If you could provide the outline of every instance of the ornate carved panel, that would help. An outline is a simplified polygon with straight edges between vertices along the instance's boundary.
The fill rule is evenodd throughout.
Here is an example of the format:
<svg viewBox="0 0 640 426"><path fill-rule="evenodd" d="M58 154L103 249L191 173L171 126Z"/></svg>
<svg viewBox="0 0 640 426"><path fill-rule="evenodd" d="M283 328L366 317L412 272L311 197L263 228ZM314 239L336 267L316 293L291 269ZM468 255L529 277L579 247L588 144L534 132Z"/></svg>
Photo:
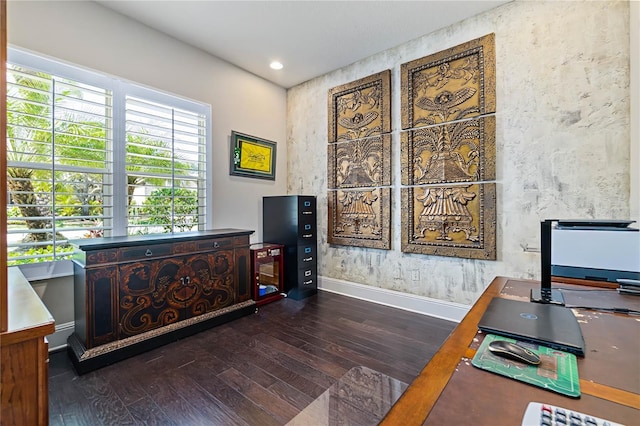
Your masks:
<svg viewBox="0 0 640 426"><path fill-rule="evenodd" d="M390 212L391 156L390 69L359 80L339 86L329 90L328 101L328 188L336 191L329 191L328 197L329 203L329 243L362 247L390 249Z"/></svg>
<svg viewBox="0 0 640 426"><path fill-rule="evenodd" d="M329 225L328 240L329 244L337 244L371 248L390 249L390 206L391 192L390 188L368 188L364 189L348 189L333 191L329 191L328 196Z"/></svg>
<svg viewBox="0 0 640 426"><path fill-rule="evenodd" d="M401 182L410 187L402 188L402 252L496 260L495 232L496 212L495 183L482 183L496 178L495 162L496 150L495 141L496 123L494 114L496 107L495 76L495 35L491 34L437 53L401 65L401 120L403 129L410 129L401 134Z"/></svg>
<svg viewBox="0 0 640 426"><path fill-rule="evenodd" d="M328 144L328 189L385 186L390 185L391 179L390 173L391 169L391 135L387 134L371 138Z"/></svg>
<svg viewBox="0 0 640 426"><path fill-rule="evenodd" d="M491 180L495 179L495 116L490 116L471 120L467 120L403 132L401 136L401 172L403 185L417 185L450 182L473 182Z"/></svg>
<svg viewBox="0 0 640 426"><path fill-rule="evenodd" d="M328 101L329 120L328 133L329 142L346 141L380 135L391 131L390 97L390 70L386 70L356 81L332 88L329 92Z"/></svg>
<svg viewBox="0 0 640 426"><path fill-rule="evenodd" d="M401 65L401 115L402 129L407 129L427 126L495 112L496 105L495 86L495 34L485 36L437 53Z"/></svg>
<svg viewBox="0 0 640 426"><path fill-rule="evenodd" d="M120 285L119 292L119 310L120 338L132 336L184 319L181 313L184 307L183 303L177 301L175 295L180 298L181 283L178 279L182 261L174 259L168 259L161 262L139 262L126 264L119 266Z"/></svg>
<svg viewBox="0 0 640 426"><path fill-rule="evenodd" d="M234 276L234 254L232 249L205 254L172 258L151 262L139 262L126 264L119 266L120 280L119 300L120 324L120 338L132 336L191 317L232 305L235 301Z"/></svg>
<svg viewBox="0 0 640 426"><path fill-rule="evenodd" d="M87 337L87 345L95 346L117 340L118 332L118 322L117 291L118 283L116 266L111 265L87 270L86 275L87 279L86 284L86 303L89 313L86 326L89 330Z"/></svg>
<svg viewBox="0 0 640 426"><path fill-rule="evenodd" d="M199 315L234 304L234 259L233 250L230 251L220 251L212 253L207 256L195 257L186 261L190 266L192 273L190 280L193 284L194 290L192 296L185 300L185 305L190 312L189 316Z"/></svg>
<svg viewBox="0 0 640 426"><path fill-rule="evenodd" d="M428 186L402 188L402 252L492 260L496 259L495 231L496 225L496 188L495 183Z"/></svg>

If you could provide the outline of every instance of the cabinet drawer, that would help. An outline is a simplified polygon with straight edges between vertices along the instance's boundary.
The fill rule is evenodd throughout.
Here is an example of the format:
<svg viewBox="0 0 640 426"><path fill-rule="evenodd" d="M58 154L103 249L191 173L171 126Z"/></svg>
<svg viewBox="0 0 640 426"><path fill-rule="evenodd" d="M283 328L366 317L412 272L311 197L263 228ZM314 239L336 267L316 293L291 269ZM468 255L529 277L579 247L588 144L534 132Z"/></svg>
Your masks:
<svg viewBox="0 0 640 426"><path fill-rule="evenodd" d="M302 244L298 245L297 255L298 265L301 268L305 268L305 265L315 264L316 260L316 246L314 242L309 244Z"/></svg>
<svg viewBox="0 0 640 426"><path fill-rule="evenodd" d="M86 252L85 264L86 266L97 265L112 263L117 261L117 249L107 249L103 250L99 250L91 251Z"/></svg>
<svg viewBox="0 0 640 426"><path fill-rule="evenodd" d="M150 245L122 248L118 251L118 260L121 262L136 260L147 259L168 256L173 253L173 244L156 244L154 245Z"/></svg>
<svg viewBox="0 0 640 426"><path fill-rule="evenodd" d="M299 236L298 237L297 244L304 244L315 243L317 240L315 231L302 231L298 234Z"/></svg>
<svg viewBox="0 0 640 426"><path fill-rule="evenodd" d="M302 238L315 238L316 234L316 224L315 217L301 217L301 218L298 224L298 234Z"/></svg>
<svg viewBox="0 0 640 426"><path fill-rule="evenodd" d="M298 269L298 285L297 287L301 290L307 288L315 288L317 285L317 278L316 267L314 266L311 268Z"/></svg>
<svg viewBox="0 0 640 426"><path fill-rule="evenodd" d="M301 196L298 201L298 210L301 217L308 216L315 217L316 207L316 201L315 197L307 197Z"/></svg>
<svg viewBox="0 0 640 426"><path fill-rule="evenodd" d="M249 246L249 237L247 236L237 236L239 237L234 237L234 246L236 247Z"/></svg>
<svg viewBox="0 0 640 426"><path fill-rule="evenodd" d="M228 249L233 248L234 244L232 238L225 238L221 239L201 240L196 242L198 251L207 251L223 249Z"/></svg>
<svg viewBox="0 0 640 426"><path fill-rule="evenodd" d="M176 254L193 253L197 251L197 245L195 241L189 241L185 242L173 243L173 253Z"/></svg>
<svg viewBox="0 0 640 426"><path fill-rule="evenodd" d="M317 265L313 264L314 265L299 265L300 267L298 270L298 282L302 283L304 281L308 281L306 280L313 279L315 283L315 279L317 275Z"/></svg>

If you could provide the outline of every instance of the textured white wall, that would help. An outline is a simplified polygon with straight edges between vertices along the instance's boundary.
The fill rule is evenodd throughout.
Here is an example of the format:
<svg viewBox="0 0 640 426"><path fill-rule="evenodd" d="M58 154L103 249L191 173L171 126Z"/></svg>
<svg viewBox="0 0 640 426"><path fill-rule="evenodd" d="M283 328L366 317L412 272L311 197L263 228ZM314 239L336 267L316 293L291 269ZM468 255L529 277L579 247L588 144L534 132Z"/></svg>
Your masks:
<svg viewBox="0 0 640 426"><path fill-rule="evenodd" d="M262 195L281 195L286 193L286 90L212 56L92 2L84 1L10 1L8 5L8 41L11 46L27 49L75 64L130 80L150 87L209 104L212 108L212 144L209 161L213 174L211 190L213 194L213 228L240 228L256 230L251 241L262 241ZM233 130L278 142L277 148L276 181L269 181L229 176L230 134Z"/></svg>
<svg viewBox="0 0 640 426"><path fill-rule="evenodd" d="M540 254L526 251L522 247L539 247L539 221L548 218L628 218L630 214L630 190L629 3L625 1L581 2L542 2L516 1L353 64L290 89L287 96L288 192L318 196L319 237L319 275L466 304L472 303L496 275L539 279ZM420 255L408 255L400 252L400 172L399 168L400 102L400 65L492 32L496 34L497 100L497 261L483 261ZM393 172L394 180L392 199L392 251L328 245L326 240L327 218L327 93L330 88L385 70L392 69Z"/></svg>
<svg viewBox="0 0 640 426"><path fill-rule="evenodd" d="M630 138L631 142L630 153L631 157L630 176L631 187L630 218L640 223L640 2L636 1L630 1L630 50L631 54L630 67L630 90L631 96L630 119Z"/></svg>

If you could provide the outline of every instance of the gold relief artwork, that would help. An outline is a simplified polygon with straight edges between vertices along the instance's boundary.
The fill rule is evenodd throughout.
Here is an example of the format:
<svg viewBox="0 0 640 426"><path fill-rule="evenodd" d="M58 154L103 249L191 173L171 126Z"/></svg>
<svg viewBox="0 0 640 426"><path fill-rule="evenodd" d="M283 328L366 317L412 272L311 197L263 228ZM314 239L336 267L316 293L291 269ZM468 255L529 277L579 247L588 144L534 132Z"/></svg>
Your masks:
<svg viewBox="0 0 640 426"><path fill-rule="evenodd" d="M350 189L329 191L328 196L329 225L328 242L334 244L384 249L390 249L390 204L391 192L390 188L368 188L364 189Z"/></svg>
<svg viewBox="0 0 640 426"><path fill-rule="evenodd" d="M410 186L402 189L402 252L492 260L496 259L496 217L495 183L477 183L495 179L496 127L495 116L484 116L496 112L495 71L495 34L485 36L437 53L401 65L401 129L410 129L401 134L401 184Z"/></svg>
<svg viewBox="0 0 640 426"><path fill-rule="evenodd" d="M471 182L495 179L495 116L491 116L435 126L404 132L401 136L401 172L403 185L414 185L453 182Z"/></svg>
<svg viewBox="0 0 640 426"><path fill-rule="evenodd" d="M431 186L402 188L402 252L492 260L496 260L495 233L496 224L495 183Z"/></svg>
<svg viewBox="0 0 640 426"><path fill-rule="evenodd" d="M390 69L377 74L346 84L330 89L328 99L329 125L328 132L329 142L346 141L380 135L391 131L390 100Z"/></svg>
<svg viewBox="0 0 640 426"><path fill-rule="evenodd" d="M390 185L391 155L391 135L383 135L382 136L345 142L340 142L328 145L328 189L344 188L386 186Z"/></svg>
<svg viewBox="0 0 640 426"><path fill-rule="evenodd" d="M385 249L390 249L390 214L391 156L390 69L331 89L328 95L328 169L328 240L329 244L333 244Z"/></svg>
<svg viewBox="0 0 640 426"><path fill-rule="evenodd" d="M495 34L485 36L432 55L406 63L401 65L401 113L402 129L422 127L495 112Z"/></svg>

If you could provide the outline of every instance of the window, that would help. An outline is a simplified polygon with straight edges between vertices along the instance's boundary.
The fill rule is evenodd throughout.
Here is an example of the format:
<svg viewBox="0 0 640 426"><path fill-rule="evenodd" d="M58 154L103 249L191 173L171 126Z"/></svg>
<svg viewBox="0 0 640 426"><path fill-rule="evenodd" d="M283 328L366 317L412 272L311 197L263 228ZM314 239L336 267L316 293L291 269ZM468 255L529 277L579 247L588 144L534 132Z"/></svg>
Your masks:
<svg viewBox="0 0 640 426"><path fill-rule="evenodd" d="M204 120L196 114L154 103L133 97L126 97L126 164L127 190L133 199L128 205L129 213L128 234L146 233L150 230L157 232L182 232L194 229L202 220L204 213L204 187L200 183L204 181L204 145L200 143L205 132Z"/></svg>
<svg viewBox="0 0 640 426"><path fill-rule="evenodd" d="M210 125L210 107L10 48L7 72L7 179L8 265L66 259L71 256L70 239L133 234L183 232L205 229L207 196L206 148Z"/></svg>

